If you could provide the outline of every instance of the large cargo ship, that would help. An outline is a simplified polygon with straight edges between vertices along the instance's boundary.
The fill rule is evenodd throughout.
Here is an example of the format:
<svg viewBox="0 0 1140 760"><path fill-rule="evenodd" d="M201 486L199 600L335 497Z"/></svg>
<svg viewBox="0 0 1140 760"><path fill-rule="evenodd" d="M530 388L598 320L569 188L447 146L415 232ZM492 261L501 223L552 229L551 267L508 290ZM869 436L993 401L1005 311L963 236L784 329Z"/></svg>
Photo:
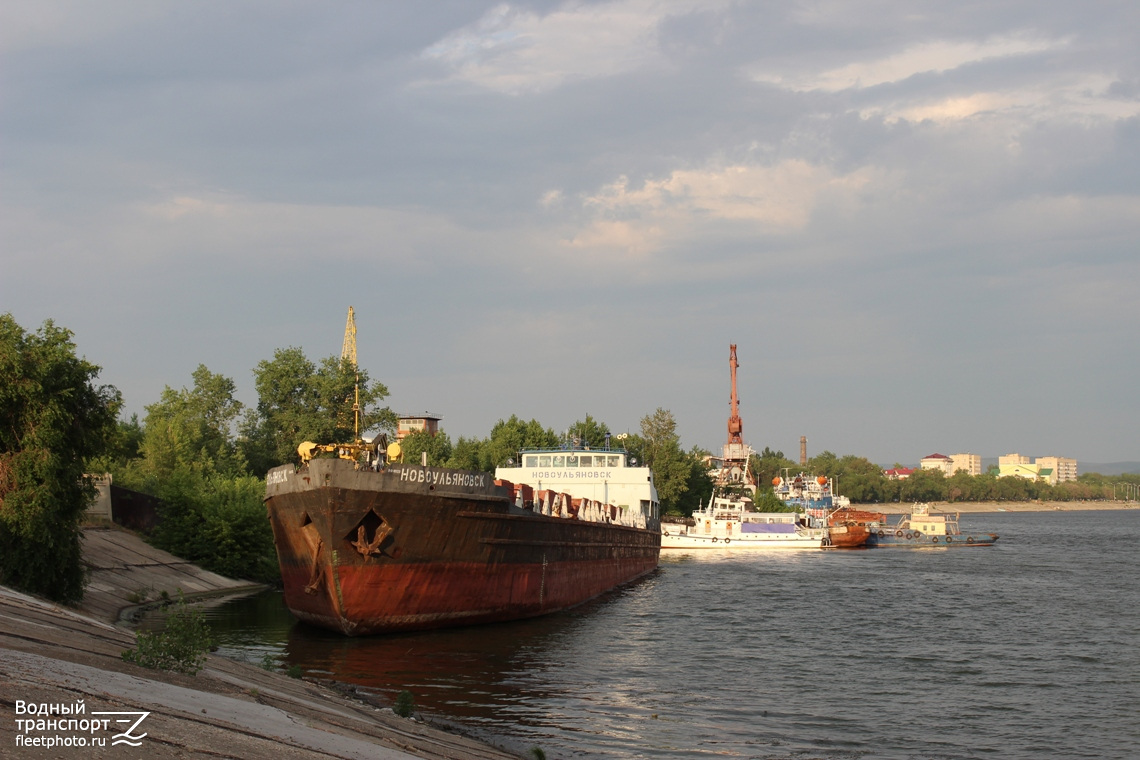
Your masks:
<svg viewBox="0 0 1140 760"><path fill-rule="evenodd" d="M359 635L501 621L540 615L573 607L657 568L660 544L659 524L639 511L620 514L615 506L495 480L490 473L401 464L362 463L349 459L316 457L299 466L281 466L268 472L266 503L275 538L287 607L301 620L351 635Z"/></svg>

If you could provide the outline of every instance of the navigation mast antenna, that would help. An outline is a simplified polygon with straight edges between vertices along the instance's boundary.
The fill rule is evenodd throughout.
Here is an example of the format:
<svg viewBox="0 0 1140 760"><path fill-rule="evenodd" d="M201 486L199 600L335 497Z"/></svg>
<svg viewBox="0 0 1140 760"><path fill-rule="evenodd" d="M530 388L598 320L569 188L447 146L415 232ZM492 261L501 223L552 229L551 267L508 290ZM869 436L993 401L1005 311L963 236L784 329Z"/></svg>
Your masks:
<svg viewBox="0 0 1140 760"><path fill-rule="evenodd" d="M737 374L738 362L736 352L736 344L730 344L730 351L731 390L730 405L730 414L727 425L728 431L727 444L742 444L742 420L739 413L739 400L737 390Z"/></svg>
<svg viewBox="0 0 1140 760"><path fill-rule="evenodd" d="M356 337L357 331L353 306L349 306L348 311L341 356L342 361L347 360L351 361L355 373L353 413L354 417L354 440L360 440L359 374L357 360L357 352Z"/></svg>

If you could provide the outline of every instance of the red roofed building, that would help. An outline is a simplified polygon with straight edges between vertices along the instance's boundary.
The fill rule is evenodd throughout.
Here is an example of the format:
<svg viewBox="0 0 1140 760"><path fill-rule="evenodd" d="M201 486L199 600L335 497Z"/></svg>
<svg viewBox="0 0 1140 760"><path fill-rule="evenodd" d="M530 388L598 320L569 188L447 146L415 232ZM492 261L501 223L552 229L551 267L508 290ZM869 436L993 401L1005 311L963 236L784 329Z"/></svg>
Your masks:
<svg viewBox="0 0 1140 760"><path fill-rule="evenodd" d="M894 480L901 480L906 479L915 472L915 468L909 468L901 467L899 468L884 470L884 475L887 479Z"/></svg>

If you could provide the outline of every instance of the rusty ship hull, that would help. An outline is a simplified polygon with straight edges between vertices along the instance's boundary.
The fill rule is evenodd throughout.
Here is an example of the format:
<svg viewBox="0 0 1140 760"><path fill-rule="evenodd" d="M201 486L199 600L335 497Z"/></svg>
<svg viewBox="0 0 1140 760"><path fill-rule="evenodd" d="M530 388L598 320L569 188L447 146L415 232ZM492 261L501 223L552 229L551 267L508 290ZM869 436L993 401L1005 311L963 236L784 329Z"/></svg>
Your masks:
<svg viewBox="0 0 1140 760"><path fill-rule="evenodd" d="M266 503L275 538L287 607L301 620L352 636L502 621L541 615L573 607L656 569L659 556L659 531L545 515L515 505L510 487L495 484L490 474L397 464L375 472L340 459L314 459L299 469L289 465L268 472Z"/></svg>

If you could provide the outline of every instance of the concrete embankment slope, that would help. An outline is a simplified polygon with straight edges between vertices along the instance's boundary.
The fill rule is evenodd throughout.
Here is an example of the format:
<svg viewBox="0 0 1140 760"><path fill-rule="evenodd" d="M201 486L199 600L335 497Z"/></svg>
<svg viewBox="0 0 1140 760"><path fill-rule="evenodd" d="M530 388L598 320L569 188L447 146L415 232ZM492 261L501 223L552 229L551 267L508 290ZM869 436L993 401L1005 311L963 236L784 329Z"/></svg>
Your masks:
<svg viewBox="0 0 1140 760"><path fill-rule="evenodd" d="M83 605L101 610L101 618L0 587L0 757L103 758L240 758L252 760L283 760L287 758L401 759L506 760L519 757L497 748L345 698L324 686L211 655L204 670L193 676L146 669L122 661L121 653L135 645L135 632L110 622L121 612L112 600L121 598L127 606L142 587L176 596L178 587L187 592L186 577L206 587L193 591L201 595L241 589L249 584L207 574L168 555L155 555L137 538L121 532L109 542L123 545L113 562L105 558L93 563L93 581L107 587ZM124 728L77 730L84 720L113 720L116 716L93 713L133 713L150 712L132 735L146 734L136 749L110 739ZM83 702L83 715L29 714L27 705L72 705ZM27 720L60 721L27 730ZM102 739L106 746L92 746L92 739ZM42 742L37 746L27 746L35 737Z"/></svg>

